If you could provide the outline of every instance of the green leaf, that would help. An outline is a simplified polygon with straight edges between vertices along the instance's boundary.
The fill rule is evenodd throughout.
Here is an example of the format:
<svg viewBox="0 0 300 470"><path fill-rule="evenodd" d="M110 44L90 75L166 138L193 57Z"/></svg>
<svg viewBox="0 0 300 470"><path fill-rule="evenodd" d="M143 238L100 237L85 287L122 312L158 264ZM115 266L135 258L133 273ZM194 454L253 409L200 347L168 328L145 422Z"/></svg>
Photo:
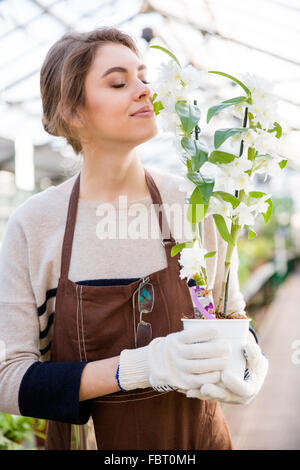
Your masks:
<svg viewBox="0 0 300 470"><path fill-rule="evenodd" d="M161 101L158 101L153 103L153 108L156 115L158 115L160 112L160 110L164 109L164 106L163 106Z"/></svg>
<svg viewBox="0 0 300 470"><path fill-rule="evenodd" d="M214 164L221 163L221 164L225 163L229 163L233 161L237 156L233 154L225 152L215 150L211 152L208 159L209 162Z"/></svg>
<svg viewBox="0 0 300 470"><path fill-rule="evenodd" d="M194 171L198 171L201 167L207 160L207 158L208 152L202 151L202 152L198 154L191 157L192 165L192 170Z"/></svg>
<svg viewBox="0 0 300 470"><path fill-rule="evenodd" d="M248 232L248 239L252 239L256 237L257 235L255 231L254 233L254 231L250 229Z"/></svg>
<svg viewBox="0 0 300 470"><path fill-rule="evenodd" d="M183 128L186 133L189 134L192 132L199 120L201 116L201 112L199 108L195 105L193 105L183 101L177 101L175 105L175 110L179 117Z"/></svg>
<svg viewBox="0 0 300 470"><path fill-rule="evenodd" d="M269 133L276 132L276 137L279 139L281 137L282 133L282 128L279 123L275 122L274 123L273 122L274 126L272 129L268 130Z"/></svg>
<svg viewBox="0 0 300 470"><path fill-rule="evenodd" d="M176 56L173 53L167 49L161 46L155 45L151 45L150 48L155 48L161 50L170 56L179 66L180 67L181 67L180 63Z"/></svg>
<svg viewBox="0 0 300 470"><path fill-rule="evenodd" d="M221 215L217 214L213 214L213 217L217 228L222 238L228 243L232 245L234 245L234 242L228 230L226 223L224 219Z"/></svg>
<svg viewBox="0 0 300 470"><path fill-rule="evenodd" d="M288 160L281 160L283 161L279 162L279 165L281 169L284 169L287 164Z"/></svg>
<svg viewBox="0 0 300 470"><path fill-rule="evenodd" d="M204 255L204 258L208 258L213 257L216 253L216 251L211 251L213 252L210 252Z"/></svg>
<svg viewBox="0 0 300 470"><path fill-rule="evenodd" d="M176 245L172 247L171 252L171 256L173 257L183 250L184 248L191 247L193 246L193 242L187 241L189 242L184 242Z"/></svg>
<svg viewBox="0 0 300 470"><path fill-rule="evenodd" d="M267 194L265 192L257 191L251 191L247 194L252 198L260 198L265 195Z"/></svg>
<svg viewBox="0 0 300 470"><path fill-rule="evenodd" d="M272 214L273 210L273 204L271 198L270 198L265 201L268 205L269 206L266 212L261 214L263 215L265 224L267 224ZM266 193L258 191L251 191L250 193L249 191L248 203L249 205L249 197L257 199L259 199L263 196L267 194Z"/></svg>
<svg viewBox="0 0 300 470"><path fill-rule="evenodd" d="M200 190L196 187L189 199L189 204L187 212L187 219L193 224L200 222L204 219L208 206L208 204L205 204Z"/></svg>
<svg viewBox="0 0 300 470"><path fill-rule="evenodd" d="M214 144L215 148L219 148L226 140L234 135L240 134L245 132L249 129L247 128L223 128L225 129L220 129L215 132L214 139Z"/></svg>
<svg viewBox="0 0 300 470"><path fill-rule="evenodd" d="M183 137L181 140L181 144L182 146L191 157L192 166L192 170L194 171L198 171L201 167L207 160L208 152L206 145L202 142L198 140L191 139L187 137Z"/></svg>
<svg viewBox="0 0 300 470"><path fill-rule="evenodd" d="M195 173L197 172L191 173L187 173L187 177L195 184L200 191L202 195L204 204L208 205L209 201L209 199L213 191L215 180L214 182L214 178L207 177L203 177L200 173Z"/></svg>
<svg viewBox="0 0 300 470"><path fill-rule="evenodd" d="M209 123L209 122L213 116L222 110L228 108L228 107L236 105L245 101L246 101L247 97L243 96L239 96L225 101L223 101L219 104L212 107L208 109L207 116L207 123Z"/></svg>
<svg viewBox="0 0 300 470"><path fill-rule="evenodd" d="M231 194L223 191L217 191L212 193L212 196L219 197L220 197L225 201L230 203L234 209L240 204L240 200L238 198Z"/></svg>
<svg viewBox="0 0 300 470"><path fill-rule="evenodd" d="M249 147L248 150L248 160L253 161L256 157L258 155L258 151L254 148L253 147Z"/></svg>
<svg viewBox="0 0 300 470"><path fill-rule="evenodd" d="M267 212L262 214L263 215L265 224L267 224L272 214L273 210L273 204L271 198L267 200L266 199L266 203L270 204L269 205Z"/></svg>
<svg viewBox="0 0 300 470"><path fill-rule="evenodd" d="M210 71L207 73L213 73L218 74L222 76L224 76L230 79L242 87L246 93L248 98L251 98L251 92L247 87L246 85L236 78L228 74L222 72L216 71Z"/></svg>

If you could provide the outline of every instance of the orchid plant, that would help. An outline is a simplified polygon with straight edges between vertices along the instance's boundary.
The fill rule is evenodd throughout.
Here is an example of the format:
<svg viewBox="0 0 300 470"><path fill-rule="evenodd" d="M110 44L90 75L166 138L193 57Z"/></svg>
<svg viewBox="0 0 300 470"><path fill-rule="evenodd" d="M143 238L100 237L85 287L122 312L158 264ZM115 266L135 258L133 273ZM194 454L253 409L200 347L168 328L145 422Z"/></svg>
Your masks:
<svg viewBox="0 0 300 470"><path fill-rule="evenodd" d="M271 195L254 189L253 180L256 173L275 176L286 166L287 161L276 154L276 144L282 133L282 129L277 120L277 102L270 82L264 79L248 73L242 76L241 80L222 72L216 71L208 72L223 76L231 80L241 87L245 94L226 100L208 109L206 120L208 124L215 115L225 109L231 107L236 117L242 120L242 126L215 130L213 150L210 151L205 142L199 140L200 129L198 125L201 113L196 101L189 103L188 94L199 86L201 73L192 66L182 67L173 53L160 46L153 45L149 47L160 49L173 59L165 64L161 64L156 84L154 88L153 103L155 113L160 115L164 130L172 132L175 138L174 143L186 168L185 182L179 189L186 192L189 205L187 215L192 228L193 240L177 244L172 249L172 257L180 252L181 278L186 278L191 290L196 318L230 318L227 314L227 301L229 277L232 256L242 229L248 230L248 238L252 239L257 235L253 229L257 218L261 213L266 224L272 213L272 204ZM227 244L226 255L221 293L215 309L207 283L206 259L216 254L206 250L202 244L201 229L204 217L213 217L217 230ZM226 142L239 146L239 151L224 151L219 148Z"/></svg>

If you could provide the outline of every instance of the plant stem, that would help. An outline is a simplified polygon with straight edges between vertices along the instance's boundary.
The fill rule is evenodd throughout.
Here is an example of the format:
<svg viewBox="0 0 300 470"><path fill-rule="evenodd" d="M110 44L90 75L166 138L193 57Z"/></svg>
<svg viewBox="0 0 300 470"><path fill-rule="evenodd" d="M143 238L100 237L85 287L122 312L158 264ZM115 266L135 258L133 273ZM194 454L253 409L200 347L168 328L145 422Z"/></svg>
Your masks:
<svg viewBox="0 0 300 470"><path fill-rule="evenodd" d="M223 312L225 316L227 312L228 296L229 284L230 268L232 253L234 248L236 244L237 239L241 229L239 225L232 223L231 230L231 235L234 241L234 245L230 245L228 244L226 253L225 268L224 279L222 285L221 296L218 303L217 312L220 312L221 307L224 297L224 307ZM244 189L239 192L237 189L235 192L235 197L239 198L241 201L245 201L246 195ZM243 123L243 127L247 127L248 111L248 107L245 108ZM243 155L243 147L244 141L242 140L240 145L239 158Z"/></svg>
<svg viewBox="0 0 300 470"><path fill-rule="evenodd" d="M233 245L229 244L227 246L225 262L225 271L221 290L221 294L217 308L216 312L221 312L222 304L224 299L224 307L223 312L226 316L227 308L227 300L226 291L228 295L229 276L232 256L239 234L241 230L241 226L237 224L233 223L232 226L231 233L234 243Z"/></svg>
<svg viewBox="0 0 300 470"><path fill-rule="evenodd" d="M201 243L200 244L202 247L203 235L203 231L202 222L198 222L199 230L198 232ZM199 140L200 129L198 125L196 125L195 128L194 133L195 131L195 140ZM196 107L197 105L197 101L198 100L194 99L193 103Z"/></svg>
<svg viewBox="0 0 300 470"><path fill-rule="evenodd" d="M193 240L194 242L197 238L198 239L200 247L202 247L202 239L199 232L200 224L201 223L195 223L197 224L192 224ZM200 277L205 280L205 281L207 285L207 278L206 269L202 267L201 266ZM197 279L195 279L198 285L202 285L197 282Z"/></svg>
<svg viewBox="0 0 300 470"><path fill-rule="evenodd" d="M203 229L201 221L197 223L192 223L191 225L193 236L193 241L198 240L199 242L199 246L202 247L202 233ZM198 285L202 285L201 280L205 279L206 285L207 283L207 278L206 269L202 267L199 274L196 275L196 279L194 278L196 282ZM192 161L187 158L186 163L188 173L193 171L191 162ZM198 140L199 138L200 129L198 125L196 125L195 128L195 140ZM197 105L197 100L194 100L194 105ZM190 135L187 135L188 138L191 138Z"/></svg>

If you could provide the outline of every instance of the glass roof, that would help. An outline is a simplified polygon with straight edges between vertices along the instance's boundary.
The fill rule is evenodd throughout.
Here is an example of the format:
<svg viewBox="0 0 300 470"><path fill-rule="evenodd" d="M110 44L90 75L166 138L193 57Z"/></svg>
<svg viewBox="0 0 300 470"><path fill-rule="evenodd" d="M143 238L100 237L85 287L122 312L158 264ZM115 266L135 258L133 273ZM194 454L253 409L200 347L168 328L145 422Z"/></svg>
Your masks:
<svg viewBox="0 0 300 470"><path fill-rule="evenodd" d="M203 71L220 70L235 75L249 71L275 82L275 91L280 100L279 110L283 127L283 136L280 143L280 155L289 158L293 166L298 167L298 150L300 143L300 6L298 0L219 0L59 0L0 0L0 139L14 140L21 126L30 134L35 145L57 144L58 139L50 136L43 130L41 122L41 106L39 86L39 70L46 54L53 43L68 30L86 31L105 24L119 27L134 37L148 67L150 81L155 78L157 65L169 59L165 54L148 47L152 44L161 44L173 51L183 65L191 64ZM201 84L195 95L204 117L206 108L222 100L235 96L236 92L229 80L208 74L207 81ZM152 28L153 37L148 43L144 28ZM165 136L160 136L153 142L162 142ZM4 146L0 144L0 153ZM217 124L223 122L221 117Z"/></svg>

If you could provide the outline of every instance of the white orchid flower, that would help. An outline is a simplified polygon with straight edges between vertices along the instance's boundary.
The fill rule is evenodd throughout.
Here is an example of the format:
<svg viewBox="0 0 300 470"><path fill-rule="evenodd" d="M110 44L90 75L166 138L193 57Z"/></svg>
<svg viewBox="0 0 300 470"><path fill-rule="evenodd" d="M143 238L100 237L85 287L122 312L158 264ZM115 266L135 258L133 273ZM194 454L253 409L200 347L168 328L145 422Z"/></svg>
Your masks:
<svg viewBox="0 0 300 470"><path fill-rule="evenodd" d="M276 148L278 144L278 140L276 137L274 132L271 133L264 130L258 128L257 130L256 128L256 135L254 143L254 146L258 152L262 154L267 153L272 153L276 151Z"/></svg>
<svg viewBox="0 0 300 470"><path fill-rule="evenodd" d="M180 259L178 260L182 268L180 271L180 279L187 278L187 281L196 274L200 273L202 266L204 269L206 265L204 256L208 251L204 248L200 247L199 241L200 240L196 239L192 247L188 248L184 248L180 253Z"/></svg>
<svg viewBox="0 0 300 470"><path fill-rule="evenodd" d="M273 83L263 78L253 74L247 73L241 76L241 81L248 87L251 92L252 104L244 103L234 107L237 113L241 118L244 111L245 106L247 106L249 111L254 115L253 122L255 125L260 123L263 129L270 129L278 118L278 114L277 110L278 106L278 100L273 91L274 86Z"/></svg>
<svg viewBox="0 0 300 470"><path fill-rule="evenodd" d="M280 161L282 161L282 159L276 156L272 156L268 154L264 155L259 155L259 156L255 158L255 164L254 171L257 173L261 174L265 174L264 182L267 178L267 176L275 177L280 177L281 175L281 169L279 166Z"/></svg>
<svg viewBox="0 0 300 470"><path fill-rule="evenodd" d="M247 206L244 202L240 202L240 203L233 211L233 215L238 216L238 224L242 226L246 225L250 225L248 226L254 225L255 219L254 215L252 213L252 208Z"/></svg>
<svg viewBox="0 0 300 470"><path fill-rule="evenodd" d="M216 177L221 174L221 171L218 165L215 164L207 161L202 165L200 170L202 175L205 177Z"/></svg>
<svg viewBox="0 0 300 470"><path fill-rule="evenodd" d="M159 89L156 91L158 95L156 99L161 102L165 109L161 109L158 118L160 122L162 129L166 132L171 132L177 136L179 136L182 132L181 126L181 122L179 117L175 110L175 106L178 101L188 101L187 92L182 88L181 90L173 89L171 92L169 89L167 94L161 94Z"/></svg>
<svg viewBox="0 0 300 470"><path fill-rule="evenodd" d="M168 84L169 88L184 87L190 90L198 88L200 83L202 80L202 72L197 69L191 64L181 69L175 61L171 60L168 63L159 65L160 72L159 74L160 78L160 82Z"/></svg>
<svg viewBox="0 0 300 470"><path fill-rule="evenodd" d="M236 158L231 162L227 164L228 170L231 174L238 176L240 174L239 173L247 171L252 169L252 162L245 157L241 156L242 157Z"/></svg>
<svg viewBox="0 0 300 470"><path fill-rule="evenodd" d="M205 162L202 166L200 170L202 176L205 177L210 178L208 177L214 178L215 181L214 186L214 191L218 191L223 189L222 181L223 173L221 169L217 164L214 164L210 162Z"/></svg>
<svg viewBox="0 0 300 470"><path fill-rule="evenodd" d="M191 64L189 64L189 65L182 69L181 75L182 79L185 84L185 85L190 91L198 88L202 81L203 72L202 72L197 69Z"/></svg>
<svg viewBox="0 0 300 470"><path fill-rule="evenodd" d="M206 217L207 217L214 214L218 214L223 216L224 217L231 217L232 213L232 205L226 201L225 201L213 196L212 195L209 201L209 205L208 209L206 213Z"/></svg>
<svg viewBox="0 0 300 470"><path fill-rule="evenodd" d="M245 192L249 192L250 191L252 187L251 183L251 179L249 175L244 172L241 172L240 174L232 178L232 184L231 188L235 188L235 190L239 190L237 191L244 190Z"/></svg>
<svg viewBox="0 0 300 470"><path fill-rule="evenodd" d="M254 217L255 217L260 213L266 213L266 212L268 209L269 205L266 201L271 198L272 194L268 194L263 196L255 202L254 202L249 206L252 212L254 211Z"/></svg>
<svg viewBox="0 0 300 470"><path fill-rule="evenodd" d="M186 193L188 198L189 197L190 197L196 187L196 185L184 175L184 180L179 186L179 190Z"/></svg>
<svg viewBox="0 0 300 470"><path fill-rule="evenodd" d="M232 193L236 190L245 190L245 192L249 192L251 189L251 179L249 175L243 171L234 171L234 167L230 172L230 167L228 168L224 165L223 171L221 176L219 176L218 181L218 185L223 187L226 192Z"/></svg>
<svg viewBox="0 0 300 470"><path fill-rule="evenodd" d="M179 85L181 84L182 76L181 77L182 72L182 68L173 60L170 60L166 63L162 63L158 66L160 83L164 83L170 87Z"/></svg>
<svg viewBox="0 0 300 470"><path fill-rule="evenodd" d="M237 142L240 143L242 139L244 142L244 155L247 155L248 151L248 148L254 148L261 154L272 153L275 151L278 144L278 140L273 132L271 133L265 130L257 128L256 130L250 129L243 133L232 137L233 142Z"/></svg>
<svg viewBox="0 0 300 470"><path fill-rule="evenodd" d="M176 113L172 113L162 110L159 115L158 117L161 124L162 129L166 132L171 132L177 136L180 136L181 128L181 122L179 117Z"/></svg>

